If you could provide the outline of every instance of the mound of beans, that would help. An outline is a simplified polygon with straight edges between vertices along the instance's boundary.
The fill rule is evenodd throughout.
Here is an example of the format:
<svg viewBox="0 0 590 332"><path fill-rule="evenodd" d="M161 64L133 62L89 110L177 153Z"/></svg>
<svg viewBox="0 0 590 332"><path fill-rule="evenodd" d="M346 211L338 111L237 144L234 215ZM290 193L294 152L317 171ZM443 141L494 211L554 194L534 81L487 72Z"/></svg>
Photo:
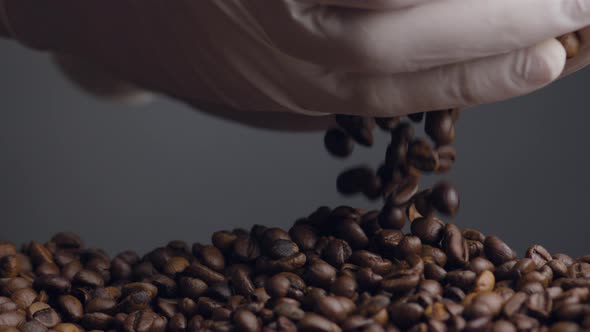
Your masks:
<svg viewBox="0 0 590 332"><path fill-rule="evenodd" d="M363 331L370 332L419 331L582 331L590 329L590 256L574 259L564 254L552 254L540 245L531 246L520 260L510 247L498 237L444 223L436 217L415 217L407 234L381 217L378 211L365 211L343 206L333 209L322 207L307 217L297 220L288 231L256 225L249 230L237 229L213 233L210 244L173 241L142 256L128 250L111 258L102 250L85 248L78 235L59 233L44 244L33 242L19 250L11 243L0 243L0 331L189 331L299 331L322 332Z"/></svg>

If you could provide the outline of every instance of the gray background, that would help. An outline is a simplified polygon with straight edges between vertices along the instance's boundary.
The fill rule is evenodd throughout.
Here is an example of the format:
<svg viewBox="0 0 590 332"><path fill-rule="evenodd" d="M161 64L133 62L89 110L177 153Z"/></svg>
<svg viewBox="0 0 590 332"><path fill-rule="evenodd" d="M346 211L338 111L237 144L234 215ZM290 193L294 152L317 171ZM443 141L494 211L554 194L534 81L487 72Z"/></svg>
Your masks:
<svg viewBox="0 0 590 332"><path fill-rule="evenodd" d="M335 192L335 174L343 168L364 160L376 164L381 160L387 139L383 134L373 150L357 149L353 159L344 162L329 157L322 147L322 134L290 134L256 130L210 118L173 101L162 99L146 107L120 106L96 100L74 89L50 64L46 56L25 50L12 43L0 42L0 238L20 243L31 240L46 240L55 232L66 230L80 233L89 245L107 248L113 253L125 249L147 250L170 240L208 241L211 231L259 223L286 227L298 217L306 215L320 205L347 204L360 207L377 207L362 199L344 199ZM450 177L462 193L462 209L456 223L501 236L522 254L528 245L541 243L551 250L578 255L590 252L588 198L590 158L586 151L590 142L588 104L590 70L586 70L531 95L502 103L475 108L463 114L458 130L459 159Z"/></svg>

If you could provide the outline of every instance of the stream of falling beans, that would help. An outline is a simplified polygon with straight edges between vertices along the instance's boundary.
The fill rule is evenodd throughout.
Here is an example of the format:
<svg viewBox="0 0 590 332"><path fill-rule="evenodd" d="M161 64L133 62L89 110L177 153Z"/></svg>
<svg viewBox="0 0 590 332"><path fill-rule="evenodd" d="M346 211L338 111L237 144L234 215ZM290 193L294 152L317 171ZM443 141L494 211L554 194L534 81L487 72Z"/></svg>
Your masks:
<svg viewBox="0 0 590 332"><path fill-rule="evenodd" d="M590 255L575 259L563 253L551 253L540 245L532 245L520 260L512 248L498 237L444 223L435 213L453 217L459 209L459 198L453 187L443 180L430 189L418 191L418 179L424 173L444 173L451 168L457 152L450 146L455 137L455 126L459 113L456 109L408 115L409 122L396 118L367 118L337 115L338 128L326 132L325 143L331 153L340 157L350 156L354 142L371 147L375 126L392 133L383 164L376 171L363 167L345 171L337 179L338 191L348 194L361 193L371 199L386 198L380 211L367 211L347 206L320 207L308 216L299 219L287 230L255 224L249 229L222 230L212 234L210 244L171 241L142 255L130 250L111 257L103 250L86 247L77 234L59 233L44 243L32 242L19 248L13 243L0 241L0 332L79 332L88 331L165 332L400 332L486 332L573 332L590 331ZM560 38L571 58L579 46L575 33ZM413 123L423 123L428 139L415 137ZM401 231L407 220L411 221L410 234Z"/></svg>

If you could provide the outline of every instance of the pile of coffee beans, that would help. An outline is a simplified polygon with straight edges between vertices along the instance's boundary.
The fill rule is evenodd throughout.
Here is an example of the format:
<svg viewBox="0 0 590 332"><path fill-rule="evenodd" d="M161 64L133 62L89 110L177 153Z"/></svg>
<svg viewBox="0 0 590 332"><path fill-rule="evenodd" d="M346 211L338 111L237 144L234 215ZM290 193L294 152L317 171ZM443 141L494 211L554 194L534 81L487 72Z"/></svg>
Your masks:
<svg viewBox="0 0 590 332"><path fill-rule="evenodd" d="M11 243L0 243L0 331L58 331L63 332L92 331L299 331L322 332L360 331L367 332L419 331L580 331L590 330L590 256L574 259L564 254L552 254L540 245L531 246L522 259L498 237L444 223L435 217L414 217L408 234L381 218L379 211L366 211L342 206L332 210L324 207L297 221L288 231L256 225L249 230L237 229L213 233L212 244L195 243L191 246L181 241L173 241L142 256L132 251L120 253L112 259L102 250L86 249L78 236L65 233L58 234L45 244L33 242L19 250Z"/></svg>

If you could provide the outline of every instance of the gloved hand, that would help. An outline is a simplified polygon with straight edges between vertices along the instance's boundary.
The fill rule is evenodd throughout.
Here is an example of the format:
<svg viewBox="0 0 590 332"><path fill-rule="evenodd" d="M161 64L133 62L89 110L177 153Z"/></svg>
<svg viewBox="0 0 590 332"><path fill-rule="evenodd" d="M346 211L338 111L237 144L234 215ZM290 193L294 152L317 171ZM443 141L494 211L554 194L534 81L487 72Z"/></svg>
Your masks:
<svg viewBox="0 0 590 332"><path fill-rule="evenodd" d="M119 84L119 89L130 93L134 86L170 95L219 115L263 126L272 126L271 116L257 117L244 111L284 112L311 115L339 113L373 116L389 116L429 110L462 107L502 100L528 93L548 84L562 74L565 62L565 51L553 37L590 25L590 0L504 0L484 1L458 0L137 0L105 1L101 0L4 0L5 17L15 38L29 46L58 54L60 62L75 80L78 72L92 73L95 67L109 72L113 76L105 79L78 80L88 88L106 94L117 92L97 88L103 80L108 85L121 80L132 84ZM578 69L589 61L585 49L567 71ZM305 117L302 123L322 121ZM291 125L301 117L287 117ZM275 116L279 123L287 118Z"/></svg>

